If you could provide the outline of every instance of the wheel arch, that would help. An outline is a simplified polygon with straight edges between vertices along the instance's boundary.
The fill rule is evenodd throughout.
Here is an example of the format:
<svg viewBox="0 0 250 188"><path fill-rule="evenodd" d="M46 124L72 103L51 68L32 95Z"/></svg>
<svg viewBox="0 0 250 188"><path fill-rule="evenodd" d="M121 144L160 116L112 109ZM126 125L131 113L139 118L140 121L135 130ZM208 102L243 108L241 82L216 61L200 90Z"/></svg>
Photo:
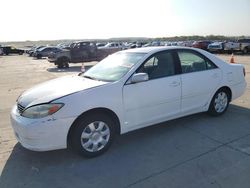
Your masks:
<svg viewBox="0 0 250 188"><path fill-rule="evenodd" d="M228 92L229 96L229 102L231 102L232 98L232 92L230 88L231 87L225 86L221 87L216 91L216 92L220 90L226 90L224 91Z"/></svg>
<svg viewBox="0 0 250 188"><path fill-rule="evenodd" d="M114 112L111 110L107 108L99 107L101 108L95 108L82 113L82 114L77 117L72 124L68 132L67 139L67 146L69 146L70 145L69 140L70 142L70 137L78 120L81 118L85 117L91 114L97 113L101 113L106 115L110 117L114 121L115 125L115 130L117 134L120 134L121 132L120 121L118 117L115 112Z"/></svg>
<svg viewBox="0 0 250 188"><path fill-rule="evenodd" d="M218 88L212 96L211 100L210 98L210 103L208 104L210 104L214 96L219 90L223 90L227 92L229 95L229 102L231 102L232 98L232 89L231 91L230 87L226 86L222 86Z"/></svg>

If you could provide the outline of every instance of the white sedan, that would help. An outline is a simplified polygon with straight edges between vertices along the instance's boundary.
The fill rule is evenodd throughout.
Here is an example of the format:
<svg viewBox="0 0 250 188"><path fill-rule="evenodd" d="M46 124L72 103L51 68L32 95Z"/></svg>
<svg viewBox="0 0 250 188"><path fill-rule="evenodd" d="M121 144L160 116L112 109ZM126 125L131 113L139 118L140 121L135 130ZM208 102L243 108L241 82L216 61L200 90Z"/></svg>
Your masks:
<svg viewBox="0 0 250 188"><path fill-rule="evenodd" d="M148 47L121 51L109 56L81 75L63 77L40 84L23 93L18 99L11 112L11 121L17 140L26 148L37 151L43 151L59 149L70 147L79 153L87 157L93 157L99 155L107 150L111 144L116 134L122 134L137 129L199 112L208 112L212 115L219 116L227 110L229 102L239 97L244 93L246 86L244 66L237 64L229 64L209 53L199 49L180 47Z"/></svg>

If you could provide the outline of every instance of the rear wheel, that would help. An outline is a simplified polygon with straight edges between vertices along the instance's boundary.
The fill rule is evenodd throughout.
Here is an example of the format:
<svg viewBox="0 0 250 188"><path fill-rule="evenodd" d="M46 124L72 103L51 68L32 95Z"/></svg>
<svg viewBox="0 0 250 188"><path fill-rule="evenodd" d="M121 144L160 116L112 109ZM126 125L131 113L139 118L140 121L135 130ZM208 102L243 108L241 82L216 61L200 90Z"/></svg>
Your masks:
<svg viewBox="0 0 250 188"><path fill-rule="evenodd" d="M77 152L82 155L86 157L94 157L100 155L106 151L110 146L113 140L115 133L115 124L113 120L108 116L107 115L98 113L99 114L95 114L84 117L79 118L75 124L73 129L70 134L71 134L69 138L70 144L71 147Z"/></svg>
<svg viewBox="0 0 250 188"><path fill-rule="evenodd" d="M224 90L225 89L221 89L217 91L214 96L210 104L210 106L208 112L210 115L217 116L222 115L227 109L229 104L229 100L230 100L228 91Z"/></svg>
<svg viewBox="0 0 250 188"><path fill-rule="evenodd" d="M243 54L247 54L248 52L248 48L246 46L243 50Z"/></svg>

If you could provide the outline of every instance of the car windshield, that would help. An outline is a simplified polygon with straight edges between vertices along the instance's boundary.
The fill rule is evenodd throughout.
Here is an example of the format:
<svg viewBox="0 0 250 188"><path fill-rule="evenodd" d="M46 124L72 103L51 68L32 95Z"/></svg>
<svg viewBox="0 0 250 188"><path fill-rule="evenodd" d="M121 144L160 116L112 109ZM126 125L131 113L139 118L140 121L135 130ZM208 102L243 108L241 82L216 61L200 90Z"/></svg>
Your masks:
<svg viewBox="0 0 250 188"><path fill-rule="evenodd" d="M96 80L111 82L112 82L116 81L120 79L138 62L145 54L146 53L139 53L123 52L119 52L109 56L101 61L96 65L83 74L84 77Z"/></svg>

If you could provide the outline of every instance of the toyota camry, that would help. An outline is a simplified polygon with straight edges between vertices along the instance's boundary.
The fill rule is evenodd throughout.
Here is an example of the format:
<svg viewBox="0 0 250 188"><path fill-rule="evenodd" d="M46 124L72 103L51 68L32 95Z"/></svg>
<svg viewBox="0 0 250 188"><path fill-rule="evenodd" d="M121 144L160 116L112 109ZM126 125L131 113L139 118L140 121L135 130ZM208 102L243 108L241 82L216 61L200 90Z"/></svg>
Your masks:
<svg viewBox="0 0 250 188"><path fill-rule="evenodd" d="M244 67L239 64L230 64L223 61L214 55L200 49L181 47L149 47L121 51L107 57L87 71L79 75L62 77L38 85L22 93L19 97L11 112L11 123L17 139L25 148L37 151L45 151L66 148L71 148L85 157L93 157L101 154L109 148L116 135L123 134L130 131L173 119L201 112L207 112L214 116L222 115L227 109L230 102L243 94L246 88L245 73Z"/></svg>

